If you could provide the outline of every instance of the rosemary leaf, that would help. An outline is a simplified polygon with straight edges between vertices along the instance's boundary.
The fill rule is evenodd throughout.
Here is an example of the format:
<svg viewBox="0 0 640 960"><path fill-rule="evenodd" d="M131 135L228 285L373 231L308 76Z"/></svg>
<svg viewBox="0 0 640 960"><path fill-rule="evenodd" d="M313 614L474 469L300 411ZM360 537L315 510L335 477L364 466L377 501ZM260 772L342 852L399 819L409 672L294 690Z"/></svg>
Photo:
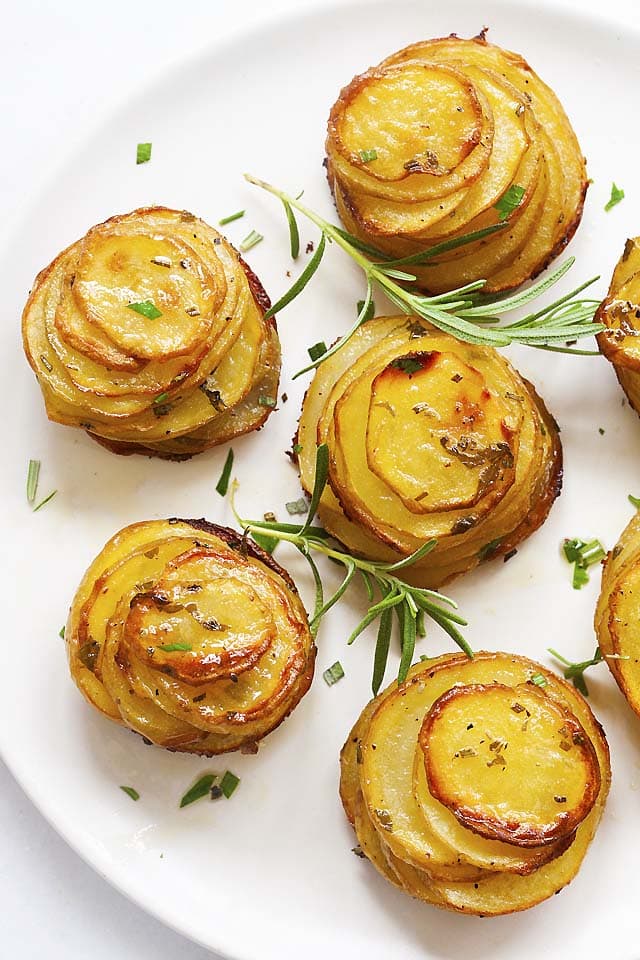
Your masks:
<svg viewBox="0 0 640 960"><path fill-rule="evenodd" d="M288 201L283 200L284 207L289 227L290 235L290 246L291 256L294 260L298 258L300 250L300 243L299 232L297 222L292 208Z"/></svg>
<svg viewBox="0 0 640 960"><path fill-rule="evenodd" d="M326 243L324 234L322 234L320 241L316 249L314 254L303 271L287 292L273 305L269 308L265 314L265 319L268 319L280 311L297 297L306 286L318 268L322 259L324 252Z"/></svg>
<svg viewBox="0 0 640 960"><path fill-rule="evenodd" d="M30 459L29 461L26 488L27 500L31 505L35 499L37 492L41 461Z"/></svg>

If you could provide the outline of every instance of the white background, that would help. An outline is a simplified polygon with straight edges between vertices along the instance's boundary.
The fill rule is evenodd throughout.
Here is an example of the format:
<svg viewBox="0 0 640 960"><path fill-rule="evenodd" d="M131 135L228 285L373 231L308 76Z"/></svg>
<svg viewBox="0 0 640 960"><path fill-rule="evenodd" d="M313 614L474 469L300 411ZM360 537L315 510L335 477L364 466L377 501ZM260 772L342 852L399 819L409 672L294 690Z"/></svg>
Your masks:
<svg viewBox="0 0 640 960"><path fill-rule="evenodd" d="M56 176L56 170L109 111L172 65L201 51L216 39L289 8L300 7L292 0L245 0L241 3L224 0L189 0L188 5L162 0L139 2L112 0L107 4L61 1L54 3L24 0L0 3L3 42L0 63L0 112L3 144L0 183L0 246L20 223L22 207ZM3 916L0 949L1 956L73 960L90 955L92 959L145 960L202 960L213 955L172 932L128 902L80 860L51 829L2 766L0 773L0 894ZM632 11L632 0L608 0L607 8ZM561 4L595 10L595 0ZM4 317L4 323L14 323L14 317Z"/></svg>

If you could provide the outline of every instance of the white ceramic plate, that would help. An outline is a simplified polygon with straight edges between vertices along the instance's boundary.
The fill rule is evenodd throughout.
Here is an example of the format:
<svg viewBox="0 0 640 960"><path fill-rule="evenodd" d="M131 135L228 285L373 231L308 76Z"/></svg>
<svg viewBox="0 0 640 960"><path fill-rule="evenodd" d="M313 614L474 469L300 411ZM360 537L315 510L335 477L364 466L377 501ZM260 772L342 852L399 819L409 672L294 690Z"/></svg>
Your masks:
<svg viewBox="0 0 640 960"><path fill-rule="evenodd" d="M317 681L290 719L267 740L256 757L233 756L212 762L165 753L103 719L88 708L69 680L59 630L80 575L104 541L122 526L137 519L176 515L230 522L228 506L213 491L226 451L212 451L182 465L110 455L79 432L47 423L36 384L21 356L17 322L6 316L2 331L5 408L3 493L4 591L3 695L0 699L0 746L13 772L49 820L96 869L145 908L181 931L230 957L254 960L355 956L421 958L563 958L568 955L635 957L640 875L630 868L637 836L640 731L603 665L590 678L593 705L607 729L613 753L614 784L605 819L577 880L559 896L525 914L484 921L440 913L393 890L350 851L354 841L337 800L338 752L350 725L368 696L373 637L364 636L348 651L343 641L365 606L358 594L327 618L320 635ZM300 14L243 36L180 67L110 117L25 216L3 269L8 304L23 300L29 277L91 225L117 212L155 202L192 210L211 222L243 206L248 215L226 229L235 242L255 227L267 238L247 256L274 298L288 285L288 245L281 211L272 199L245 185L240 176L245 169L297 192L327 215L333 214L321 164L326 116L339 88L359 71L413 40L454 31L469 36L488 23L492 40L522 53L561 96L587 154L592 185L582 226L570 249L578 260L563 289L597 272L607 278L627 236L640 232L640 195L636 181L640 131L634 117L640 55L640 22L621 25L558 10L552 3L529 5L484 0L480 16L473 0L436 5L390 2ZM523 349L511 353L522 372L533 380L561 424L566 466L564 492L545 525L506 566L498 561L450 588L471 623L467 634L474 647L513 650L544 660L549 644L578 659L591 655L595 643L591 623L599 575L581 592L571 591L569 570L557 549L563 536L598 536L610 547L632 513L626 494L640 494L640 428L605 361L557 356ZM331 340L350 323L363 286L357 271L332 249L310 289L279 318L285 357L282 386L289 398L263 431L233 444L244 514L284 513L284 502L300 495L296 475L284 454L293 432L304 384L288 380L316 339ZM183 790L199 773L228 767L243 778L233 800L176 808ZM33 516L24 500L24 478L29 457L42 459L41 492L57 487L58 496ZM347 671L343 682L328 689L320 673L338 657ZM626 189L626 200L608 215L602 212L613 179ZM138 168L132 160L137 141L153 141L153 162ZM280 555L309 597L307 572L283 549ZM449 648L445 637L434 628L421 649L431 653ZM117 785L134 784L142 798L134 805ZM317 235L301 223L304 243Z"/></svg>

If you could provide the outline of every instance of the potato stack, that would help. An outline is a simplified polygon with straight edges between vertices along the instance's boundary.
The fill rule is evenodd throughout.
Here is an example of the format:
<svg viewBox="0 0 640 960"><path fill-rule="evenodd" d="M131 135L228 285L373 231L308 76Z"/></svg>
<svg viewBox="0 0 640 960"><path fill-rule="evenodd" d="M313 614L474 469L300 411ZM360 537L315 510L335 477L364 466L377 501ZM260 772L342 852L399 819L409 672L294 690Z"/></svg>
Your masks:
<svg viewBox="0 0 640 960"><path fill-rule="evenodd" d="M607 295L596 314L596 319L605 325L605 330L597 336L600 351L612 364L618 379L633 408L640 414L640 237L627 240L622 255L615 268Z"/></svg>
<svg viewBox="0 0 640 960"><path fill-rule="evenodd" d="M324 527L353 552L371 559L395 562L417 550L427 539L437 538L436 549L401 574L415 584L433 588L493 557L507 554L543 522L561 487L562 457L557 427L531 385L493 348L465 344L413 317L377 317L362 325L346 345L321 364L306 394L299 423L297 448L302 485L309 492L313 488L316 444L327 443L330 453L328 482L320 503L319 516Z"/></svg>
<svg viewBox="0 0 640 960"><path fill-rule="evenodd" d="M331 109L326 145L328 178L342 222L356 237L393 258L401 258L502 222L505 229L457 249L443 252L427 265L409 267L424 289L437 294L479 279L487 280L486 291L511 290L537 274L567 245L580 222L587 185L585 162L577 138L557 97L520 56L487 43L484 34L469 40L455 37L424 41L405 48L351 81Z"/></svg>
<svg viewBox="0 0 640 960"><path fill-rule="evenodd" d="M601 816L610 783L609 753L604 733L581 695L569 684L524 657L499 653L478 653L471 661L463 655L447 655L414 666L403 685L394 684L367 705L351 732L341 754L341 798L348 818L354 827L360 850L386 879L418 899L446 909L478 915L498 915L526 909L556 893L576 875Z"/></svg>
<svg viewBox="0 0 640 960"><path fill-rule="evenodd" d="M65 634L72 677L88 702L109 718L133 730L161 747L209 756L237 749L254 751L257 743L288 715L308 689L313 676L315 651L305 611L289 575L254 543L231 530L199 520L160 520L136 523L115 534L92 563L79 586L71 608Z"/></svg>
<svg viewBox="0 0 640 960"><path fill-rule="evenodd" d="M37 277L22 317L25 353L38 379L50 420L85 429L94 439L117 453L141 453L180 460L260 427L275 406L280 368L280 348L274 322L263 320L269 302L260 283L226 239L191 213L153 207L118 216L90 229L86 236L65 250Z"/></svg>
<svg viewBox="0 0 640 960"><path fill-rule="evenodd" d="M620 689L635 712L640 715L640 644L638 634L638 624L640 620L640 515L635 515L623 532L618 542L606 559L602 575L601 590L595 614L595 626L599 647Z"/></svg>

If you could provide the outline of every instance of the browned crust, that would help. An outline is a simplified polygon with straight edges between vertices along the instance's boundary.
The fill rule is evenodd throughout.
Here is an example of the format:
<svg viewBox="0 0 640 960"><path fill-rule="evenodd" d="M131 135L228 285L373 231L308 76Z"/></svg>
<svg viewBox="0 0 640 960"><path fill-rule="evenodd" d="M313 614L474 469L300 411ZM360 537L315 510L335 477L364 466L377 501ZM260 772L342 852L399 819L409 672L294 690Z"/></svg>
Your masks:
<svg viewBox="0 0 640 960"><path fill-rule="evenodd" d="M451 811L462 826L487 839L509 843L519 847L534 848L565 841L567 845L557 855L565 850L573 840L577 828L594 806L601 787L600 769L594 747L582 725L568 710L563 710L563 724L567 729L567 738L581 754L583 761L589 772L587 786L579 804L573 811L560 811L554 821L537 829L530 825L484 813L478 808L457 803L447 792L443 779L431 760L430 740L434 724L439 720L451 701L467 696L479 694L490 688L482 684L468 684L461 687L456 685L441 695L433 704L424 719L418 737L418 741L424 755L425 769L431 794ZM492 688L511 689L502 684L494 684Z"/></svg>

